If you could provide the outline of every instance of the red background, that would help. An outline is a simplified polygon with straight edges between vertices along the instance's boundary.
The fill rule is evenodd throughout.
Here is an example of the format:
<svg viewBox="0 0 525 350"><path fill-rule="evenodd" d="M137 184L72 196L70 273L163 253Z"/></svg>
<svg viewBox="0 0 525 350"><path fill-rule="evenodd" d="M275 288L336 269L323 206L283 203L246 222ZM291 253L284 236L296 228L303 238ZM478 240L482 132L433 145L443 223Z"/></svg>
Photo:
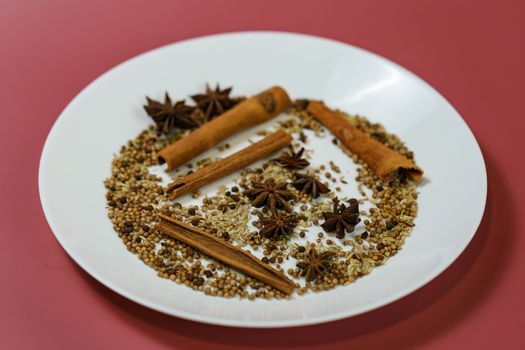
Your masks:
<svg viewBox="0 0 525 350"><path fill-rule="evenodd" d="M180 348L221 349L256 347L326 349L347 348L481 348L524 349L525 343L519 323L523 320L525 287L523 270L525 259L523 231L525 186L522 155L525 105L525 1L517 1L270 1L13 1L0 1L0 229L0 349L138 348L147 349ZM489 186L487 208L479 230L469 247L449 269L422 289L391 305L354 318L317 326L279 330L245 330L203 325L159 314L128 301L105 288L80 269L66 254L52 235L41 210L37 189L37 172L40 153L48 131L64 107L84 86L117 63L150 49L183 39L220 32L263 29L303 32L332 38L374 51L401 64L433 85L459 110L478 139L486 160Z"/></svg>

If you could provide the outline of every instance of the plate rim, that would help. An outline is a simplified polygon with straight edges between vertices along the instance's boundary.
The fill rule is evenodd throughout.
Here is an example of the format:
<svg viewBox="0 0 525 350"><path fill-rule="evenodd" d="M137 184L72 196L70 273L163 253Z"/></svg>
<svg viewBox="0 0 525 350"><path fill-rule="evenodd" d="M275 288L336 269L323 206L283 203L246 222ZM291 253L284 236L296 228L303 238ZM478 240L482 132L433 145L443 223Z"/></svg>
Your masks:
<svg viewBox="0 0 525 350"><path fill-rule="evenodd" d="M469 245L478 230L485 212L487 196L487 178L486 163L480 147L474 134L459 112L438 90L414 73L393 61L372 51L344 42L333 39L315 35L284 31L257 30L253 31L240 31L226 32L194 37L170 43L151 49L129 58L113 66L99 75L84 87L70 100L54 122L46 138L41 154L38 170L38 192L43 212L47 222L54 236L71 259L93 278L112 291L138 304L164 314L196 322L214 325L244 328L281 328L305 326L335 321L359 315L385 306L412 294L427 284L452 266ZM126 290L114 285L110 280L100 275L89 266L81 257L76 255L64 238L59 232L52 216L48 211L44 192L42 175L48 155L49 142L57 132L64 115L83 93L113 72L123 66L148 55L153 54L166 48L188 42L211 39L220 39L224 37L239 36L262 35L269 35L285 36L322 41L343 46L347 46L372 56L393 66L425 86L442 98L456 114L474 142L475 149L479 154L483 171L482 182L483 201L482 208L475 220L476 224L465 243L450 260L447 264L422 278L409 291L405 290L400 291L378 301L349 311L343 311L324 316L317 316L306 319L288 320L284 321L278 320L267 321L251 320L247 321L222 319L205 315L198 315L180 310L169 312L159 304L136 296Z"/></svg>

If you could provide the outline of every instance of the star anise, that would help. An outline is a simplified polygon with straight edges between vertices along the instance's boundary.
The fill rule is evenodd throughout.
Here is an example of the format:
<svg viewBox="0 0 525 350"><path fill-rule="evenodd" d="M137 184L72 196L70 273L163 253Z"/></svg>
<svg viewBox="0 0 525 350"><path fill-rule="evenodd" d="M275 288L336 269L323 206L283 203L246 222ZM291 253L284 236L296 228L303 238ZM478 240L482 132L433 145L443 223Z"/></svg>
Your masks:
<svg viewBox="0 0 525 350"><path fill-rule="evenodd" d="M348 208L343 204L334 204L333 212L323 212L323 216L325 221L321 226L325 232L336 232L337 238L344 238L346 232L344 231L353 232L354 228L361 220L359 217L359 212L358 201L355 199L350 199Z"/></svg>
<svg viewBox="0 0 525 350"><path fill-rule="evenodd" d="M254 183L253 188L245 190L244 194L250 198L254 207L261 207L265 206L269 208L272 213L276 213L278 209L283 209L288 212L292 212L292 208L288 202L288 201L295 198L291 191L287 190L287 182L276 183L274 179L270 178L263 183Z"/></svg>
<svg viewBox="0 0 525 350"><path fill-rule="evenodd" d="M304 276L307 282L315 280L321 275L330 269L332 265L332 261L335 255L335 252L326 251L320 254L318 253L316 249L311 249L308 254L305 260L298 263L297 265L302 271L301 276Z"/></svg>
<svg viewBox="0 0 525 350"><path fill-rule="evenodd" d="M211 89L207 83L206 88L206 92L203 94L199 94L191 96L191 97L195 102L200 109L204 112L206 120L210 120L219 115L223 113L232 107L236 104L236 100L229 97L232 87L221 90L218 83L214 91Z"/></svg>
<svg viewBox="0 0 525 350"><path fill-rule="evenodd" d="M284 153L278 158L273 160L280 166L289 169L302 169L306 167L310 164L306 159L301 158L304 152L304 148L301 148L296 154L291 148L289 152Z"/></svg>
<svg viewBox="0 0 525 350"><path fill-rule="evenodd" d="M271 238L276 238L288 235L292 233L297 224L297 219L296 215L292 214L288 215L284 215L280 213L277 213L271 216L262 218L261 222L263 226L259 233L262 237Z"/></svg>
<svg viewBox="0 0 525 350"><path fill-rule="evenodd" d="M198 126L198 123L191 117L196 107L192 107L185 104L184 99L173 104L167 92L165 95L164 103L161 103L148 97L146 97L148 105L144 105L144 108L147 113L154 121L157 125L158 129L166 133L167 133L173 128L190 129Z"/></svg>
<svg viewBox="0 0 525 350"><path fill-rule="evenodd" d="M304 192L308 194L313 198L317 198L321 194L330 192L330 189L323 183L318 180L315 176L306 174L296 174L296 178L292 184L295 188Z"/></svg>

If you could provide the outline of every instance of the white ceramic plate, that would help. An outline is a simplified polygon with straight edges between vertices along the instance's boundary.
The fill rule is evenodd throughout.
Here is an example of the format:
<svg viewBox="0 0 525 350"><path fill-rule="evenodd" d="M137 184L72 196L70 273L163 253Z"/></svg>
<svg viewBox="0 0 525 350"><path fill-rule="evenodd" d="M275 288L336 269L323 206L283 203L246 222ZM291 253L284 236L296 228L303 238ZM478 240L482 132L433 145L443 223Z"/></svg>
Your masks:
<svg viewBox="0 0 525 350"><path fill-rule="evenodd" d="M40 197L46 217L57 239L72 258L93 277L114 291L138 303L165 313L201 322L244 327L283 327L312 324L349 317L390 303L414 291L430 281L449 266L465 248L474 235L483 214L486 196L486 174L482 155L474 137L456 110L428 84L393 62L356 47L325 39L303 35L268 32L250 32L218 35L185 41L157 49L120 64L91 83L67 106L51 130L42 153L39 174ZM418 164L426 171L426 178L420 187L419 210L415 229L400 253L356 283L327 292L313 293L287 301L247 300L214 298L157 277L155 272L127 251L114 231L106 215L103 180L110 175L110 161L122 145L151 122L142 110L145 95L160 98L166 90L174 97L184 97L202 90L206 81L234 87L234 94L250 95L275 84L284 86L293 98L304 97L322 99L329 105L353 113L363 114L399 135L415 153ZM339 164L349 164L344 170L350 179L355 168L341 152L329 146L329 139L316 144L316 162L333 159ZM238 148L253 129L230 141Z"/></svg>

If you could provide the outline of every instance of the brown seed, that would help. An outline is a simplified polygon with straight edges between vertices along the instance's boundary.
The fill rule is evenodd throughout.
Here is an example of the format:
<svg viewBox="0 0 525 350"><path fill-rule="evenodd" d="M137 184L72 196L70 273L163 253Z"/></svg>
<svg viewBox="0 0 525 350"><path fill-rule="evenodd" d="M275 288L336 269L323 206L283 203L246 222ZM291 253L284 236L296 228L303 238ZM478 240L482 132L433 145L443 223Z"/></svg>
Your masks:
<svg viewBox="0 0 525 350"><path fill-rule="evenodd" d="M390 230L396 226L398 224L394 221L387 221L386 223L386 227L389 231Z"/></svg>
<svg viewBox="0 0 525 350"><path fill-rule="evenodd" d="M186 271L185 276L188 281L192 281L194 280L194 276L189 272L187 272Z"/></svg>

